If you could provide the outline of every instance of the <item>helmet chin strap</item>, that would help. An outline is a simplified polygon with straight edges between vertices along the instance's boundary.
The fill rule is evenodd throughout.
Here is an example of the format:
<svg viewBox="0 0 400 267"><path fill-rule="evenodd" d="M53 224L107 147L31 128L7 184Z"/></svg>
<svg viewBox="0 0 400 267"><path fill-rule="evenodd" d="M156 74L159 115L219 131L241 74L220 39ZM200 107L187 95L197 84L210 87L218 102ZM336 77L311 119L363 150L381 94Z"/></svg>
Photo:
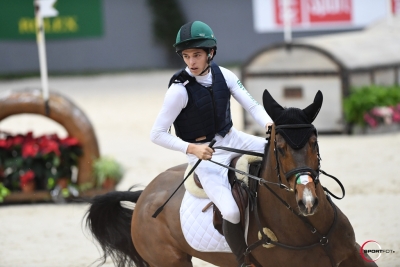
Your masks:
<svg viewBox="0 0 400 267"><path fill-rule="evenodd" d="M210 65L208 63L207 67L198 75L200 76L210 69Z"/></svg>
<svg viewBox="0 0 400 267"><path fill-rule="evenodd" d="M207 56L207 67L198 75L200 76L210 69L210 63L212 59L212 57L210 53L210 50Z"/></svg>

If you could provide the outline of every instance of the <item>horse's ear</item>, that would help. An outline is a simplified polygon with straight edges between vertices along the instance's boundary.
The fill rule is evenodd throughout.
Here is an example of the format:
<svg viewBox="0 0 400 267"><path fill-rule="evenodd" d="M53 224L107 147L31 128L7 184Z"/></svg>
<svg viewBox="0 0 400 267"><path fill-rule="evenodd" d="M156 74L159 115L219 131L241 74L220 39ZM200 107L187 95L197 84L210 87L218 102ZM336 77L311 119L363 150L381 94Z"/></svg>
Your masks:
<svg viewBox="0 0 400 267"><path fill-rule="evenodd" d="M268 114L272 119L274 121L279 117L284 108L276 102L267 90L264 90L263 97L263 102L264 108Z"/></svg>
<svg viewBox="0 0 400 267"><path fill-rule="evenodd" d="M321 108L323 100L323 96L321 91L319 89L314 99L314 102L304 109L303 110L305 114L306 114L310 121L311 124L314 121L318 114Z"/></svg>

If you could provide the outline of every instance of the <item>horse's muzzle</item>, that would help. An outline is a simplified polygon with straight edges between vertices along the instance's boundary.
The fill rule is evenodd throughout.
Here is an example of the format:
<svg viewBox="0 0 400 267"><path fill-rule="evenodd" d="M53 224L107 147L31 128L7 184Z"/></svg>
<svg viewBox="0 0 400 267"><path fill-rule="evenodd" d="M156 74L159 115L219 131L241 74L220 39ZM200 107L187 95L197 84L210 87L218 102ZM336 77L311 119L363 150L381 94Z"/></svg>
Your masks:
<svg viewBox="0 0 400 267"><path fill-rule="evenodd" d="M318 206L318 199L316 196L315 198L311 198L305 199L303 198L298 201L298 207L300 211L303 216L309 216L313 215L316 211Z"/></svg>

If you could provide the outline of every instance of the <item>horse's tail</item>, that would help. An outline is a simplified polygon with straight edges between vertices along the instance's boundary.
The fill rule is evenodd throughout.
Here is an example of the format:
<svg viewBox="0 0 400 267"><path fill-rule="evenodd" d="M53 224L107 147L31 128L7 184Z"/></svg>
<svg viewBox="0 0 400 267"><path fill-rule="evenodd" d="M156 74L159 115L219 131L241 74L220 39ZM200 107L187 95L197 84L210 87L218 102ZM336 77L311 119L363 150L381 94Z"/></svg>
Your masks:
<svg viewBox="0 0 400 267"><path fill-rule="evenodd" d="M130 266L145 267L149 266L138 253L135 248L131 238L131 222L133 210L125 208L120 205L120 201L127 201L136 203L142 191L128 191L124 192L118 191L114 191L103 195L97 196L90 200L91 206L85 215L86 217L86 226L91 232L100 245L103 251L103 255L99 260L101 261L100 265L104 264L108 256L110 256L115 265L119 267L126 266Z"/></svg>

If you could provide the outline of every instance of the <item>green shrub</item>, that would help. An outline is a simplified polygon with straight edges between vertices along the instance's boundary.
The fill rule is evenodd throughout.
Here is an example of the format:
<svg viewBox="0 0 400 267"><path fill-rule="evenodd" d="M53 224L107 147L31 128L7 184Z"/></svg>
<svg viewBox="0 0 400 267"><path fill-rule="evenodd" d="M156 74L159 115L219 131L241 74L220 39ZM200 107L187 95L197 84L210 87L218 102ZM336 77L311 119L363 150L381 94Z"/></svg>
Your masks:
<svg viewBox="0 0 400 267"><path fill-rule="evenodd" d="M372 85L364 87L356 88L352 88L350 96L344 99L343 105L345 116L346 123L353 124L365 125L364 116L365 113L371 110L375 107L385 107L394 106L400 103L400 87L398 86L387 87L381 86Z"/></svg>
<svg viewBox="0 0 400 267"><path fill-rule="evenodd" d="M182 64L182 60L176 55L175 50L173 46L176 40L176 36L180 28L186 21L186 19L181 7L179 1L175 0L147 0L147 3L150 8L152 15L152 28L155 41L164 47L169 63L171 67L175 67Z"/></svg>
<svg viewBox="0 0 400 267"><path fill-rule="evenodd" d="M117 183L121 180L123 176L125 171L122 165L118 162L112 157L108 156L102 156L94 161L93 164L93 172L96 179L97 185L100 186L103 184L106 179L110 179L115 180Z"/></svg>

